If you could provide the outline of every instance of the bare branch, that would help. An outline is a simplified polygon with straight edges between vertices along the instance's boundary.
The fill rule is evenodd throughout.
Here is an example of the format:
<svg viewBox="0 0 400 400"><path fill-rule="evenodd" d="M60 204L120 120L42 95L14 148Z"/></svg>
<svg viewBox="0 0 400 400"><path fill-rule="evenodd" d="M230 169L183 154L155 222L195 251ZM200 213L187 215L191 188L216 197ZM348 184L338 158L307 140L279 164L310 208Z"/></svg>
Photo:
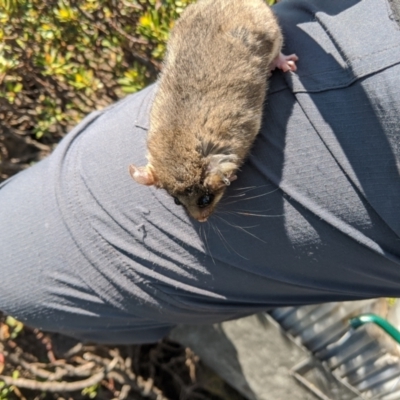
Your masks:
<svg viewBox="0 0 400 400"><path fill-rule="evenodd" d="M35 390L51 392L67 392L78 391L90 386L100 383L105 376L105 372L102 371L95 374L88 379L72 382L41 382L29 379L20 378L14 379L8 376L0 375L0 381L2 381L7 385L11 386L12 385L22 388L31 390Z"/></svg>

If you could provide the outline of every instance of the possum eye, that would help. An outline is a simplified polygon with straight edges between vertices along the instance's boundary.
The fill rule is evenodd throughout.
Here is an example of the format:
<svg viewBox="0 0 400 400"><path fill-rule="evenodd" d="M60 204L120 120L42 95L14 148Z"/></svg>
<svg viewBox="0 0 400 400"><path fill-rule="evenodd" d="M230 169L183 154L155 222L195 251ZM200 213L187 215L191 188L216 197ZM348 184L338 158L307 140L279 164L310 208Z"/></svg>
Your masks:
<svg viewBox="0 0 400 400"><path fill-rule="evenodd" d="M174 201L176 205L182 205L182 204L179 200L178 198L174 197Z"/></svg>
<svg viewBox="0 0 400 400"><path fill-rule="evenodd" d="M199 208L203 208L206 207L211 204L215 196L212 194L207 194L203 196L202 196L198 199L197 204Z"/></svg>

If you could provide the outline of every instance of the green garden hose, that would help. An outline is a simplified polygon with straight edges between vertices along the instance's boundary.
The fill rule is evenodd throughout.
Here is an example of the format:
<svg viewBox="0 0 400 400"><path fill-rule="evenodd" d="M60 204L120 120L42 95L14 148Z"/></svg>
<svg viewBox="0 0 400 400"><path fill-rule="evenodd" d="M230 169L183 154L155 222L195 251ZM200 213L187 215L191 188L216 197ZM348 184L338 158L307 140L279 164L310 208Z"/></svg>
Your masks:
<svg viewBox="0 0 400 400"><path fill-rule="evenodd" d="M356 317L352 318L349 322L352 328L356 329L358 328L366 323L373 323L377 325L381 328L387 333L396 341L400 344L400 331L396 329L393 325L383 318L375 314L370 313L368 314L363 314Z"/></svg>

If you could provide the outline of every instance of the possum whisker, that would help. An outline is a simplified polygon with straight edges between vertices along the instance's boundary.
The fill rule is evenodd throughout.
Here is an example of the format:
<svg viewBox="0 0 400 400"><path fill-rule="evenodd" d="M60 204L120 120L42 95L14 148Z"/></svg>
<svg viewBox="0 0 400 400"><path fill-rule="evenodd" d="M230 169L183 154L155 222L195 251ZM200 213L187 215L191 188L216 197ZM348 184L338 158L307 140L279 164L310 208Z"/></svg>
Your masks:
<svg viewBox="0 0 400 400"><path fill-rule="evenodd" d="M266 185L252 186L246 187L238 188L234 188L231 190L240 191L249 191L262 188L264 187L271 186L270 184Z"/></svg>
<svg viewBox="0 0 400 400"><path fill-rule="evenodd" d="M215 232L216 232L224 246L227 250L229 253L229 250L227 246L237 255L243 259L248 261L249 259L243 256L234 249L225 238L220 230L217 226L213 226Z"/></svg>
<svg viewBox="0 0 400 400"><path fill-rule="evenodd" d="M254 216L264 218L274 218L281 217L285 216L283 214L279 215L273 215L261 214L245 212L236 211L232 211L231 213L245 216Z"/></svg>
<svg viewBox="0 0 400 400"><path fill-rule="evenodd" d="M214 231L219 237L227 251L229 252L229 248L227 246L226 241L223 237L221 232L220 231L216 226L212 224L213 225L211 225Z"/></svg>
<svg viewBox="0 0 400 400"><path fill-rule="evenodd" d="M214 215L228 225L232 227L236 228L243 231L244 232L258 240L266 244L268 243L266 242L257 236L249 232L244 228L240 226L229 223L228 221L221 217L217 215Z"/></svg>
<svg viewBox="0 0 400 400"><path fill-rule="evenodd" d="M200 237L204 244L205 242L205 241L203 237L203 224L199 226L199 235ZM206 250L207 252L207 249L205 245Z"/></svg>
<svg viewBox="0 0 400 400"><path fill-rule="evenodd" d="M219 214L230 215L235 215L237 214L233 211L219 211ZM258 225L253 225L251 226L241 226L241 228L249 229L254 228L260 226Z"/></svg>
<svg viewBox="0 0 400 400"><path fill-rule="evenodd" d="M230 211L237 212L241 212L245 213L247 212L258 213L262 213L270 211L270 209L235 209ZM278 216L282 216L283 214L281 215L275 215ZM271 215L270 213L269 215Z"/></svg>
<svg viewBox="0 0 400 400"><path fill-rule="evenodd" d="M241 193L233 195L227 196L227 198L231 198L242 197L246 195L246 193L252 190L258 189L262 187L264 187L267 185L263 185L259 186L247 187L242 188L238 188L232 189L236 191L241 191Z"/></svg>
<svg viewBox="0 0 400 400"><path fill-rule="evenodd" d="M205 227L203 231L202 230L202 226L200 226L200 232L203 232L204 234L204 241L206 249L206 250L209 254L212 259L213 262L215 266L216 265L215 261L213 257L208 243L207 236L205 231ZM209 224L208 220L207 223L208 224Z"/></svg>
<svg viewBox="0 0 400 400"><path fill-rule="evenodd" d="M232 189L236 191L242 190L246 190L247 191L255 189L259 187L260 186L249 186L251 187L236 188ZM265 186L264 184L263 186Z"/></svg>
<svg viewBox="0 0 400 400"><path fill-rule="evenodd" d="M243 200L249 200L265 196L269 195L277 191L278 190L280 189L278 188L275 189L269 192L254 196L250 197L249 197Z"/></svg>
<svg viewBox="0 0 400 400"><path fill-rule="evenodd" d="M227 205L234 204L238 202L250 200L265 196L273 193L279 189L274 189L274 190L269 192L254 196L250 197L247 197L229 202L225 202L221 201L221 204ZM233 196L227 196L226 198L227 200L231 198Z"/></svg>
<svg viewBox="0 0 400 400"><path fill-rule="evenodd" d="M235 198L242 197L246 195L246 193L242 193L240 194L228 196L225 198Z"/></svg>

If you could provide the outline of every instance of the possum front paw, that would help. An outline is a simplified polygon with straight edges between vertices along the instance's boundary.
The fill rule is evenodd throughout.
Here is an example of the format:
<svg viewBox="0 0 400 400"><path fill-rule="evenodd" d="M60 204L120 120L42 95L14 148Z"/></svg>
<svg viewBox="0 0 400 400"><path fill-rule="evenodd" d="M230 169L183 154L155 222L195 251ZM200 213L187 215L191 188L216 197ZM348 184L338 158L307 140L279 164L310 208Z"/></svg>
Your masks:
<svg viewBox="0 0 400 400"><path fill-rule="evenodd" d="M272 71L276 68L280 69L284 72L291 71L293 72L297 70L296 61L298 61L298 58L296 54L287 55L287 56L281 53L272 61L270 68L270 71Z"/></svg>

